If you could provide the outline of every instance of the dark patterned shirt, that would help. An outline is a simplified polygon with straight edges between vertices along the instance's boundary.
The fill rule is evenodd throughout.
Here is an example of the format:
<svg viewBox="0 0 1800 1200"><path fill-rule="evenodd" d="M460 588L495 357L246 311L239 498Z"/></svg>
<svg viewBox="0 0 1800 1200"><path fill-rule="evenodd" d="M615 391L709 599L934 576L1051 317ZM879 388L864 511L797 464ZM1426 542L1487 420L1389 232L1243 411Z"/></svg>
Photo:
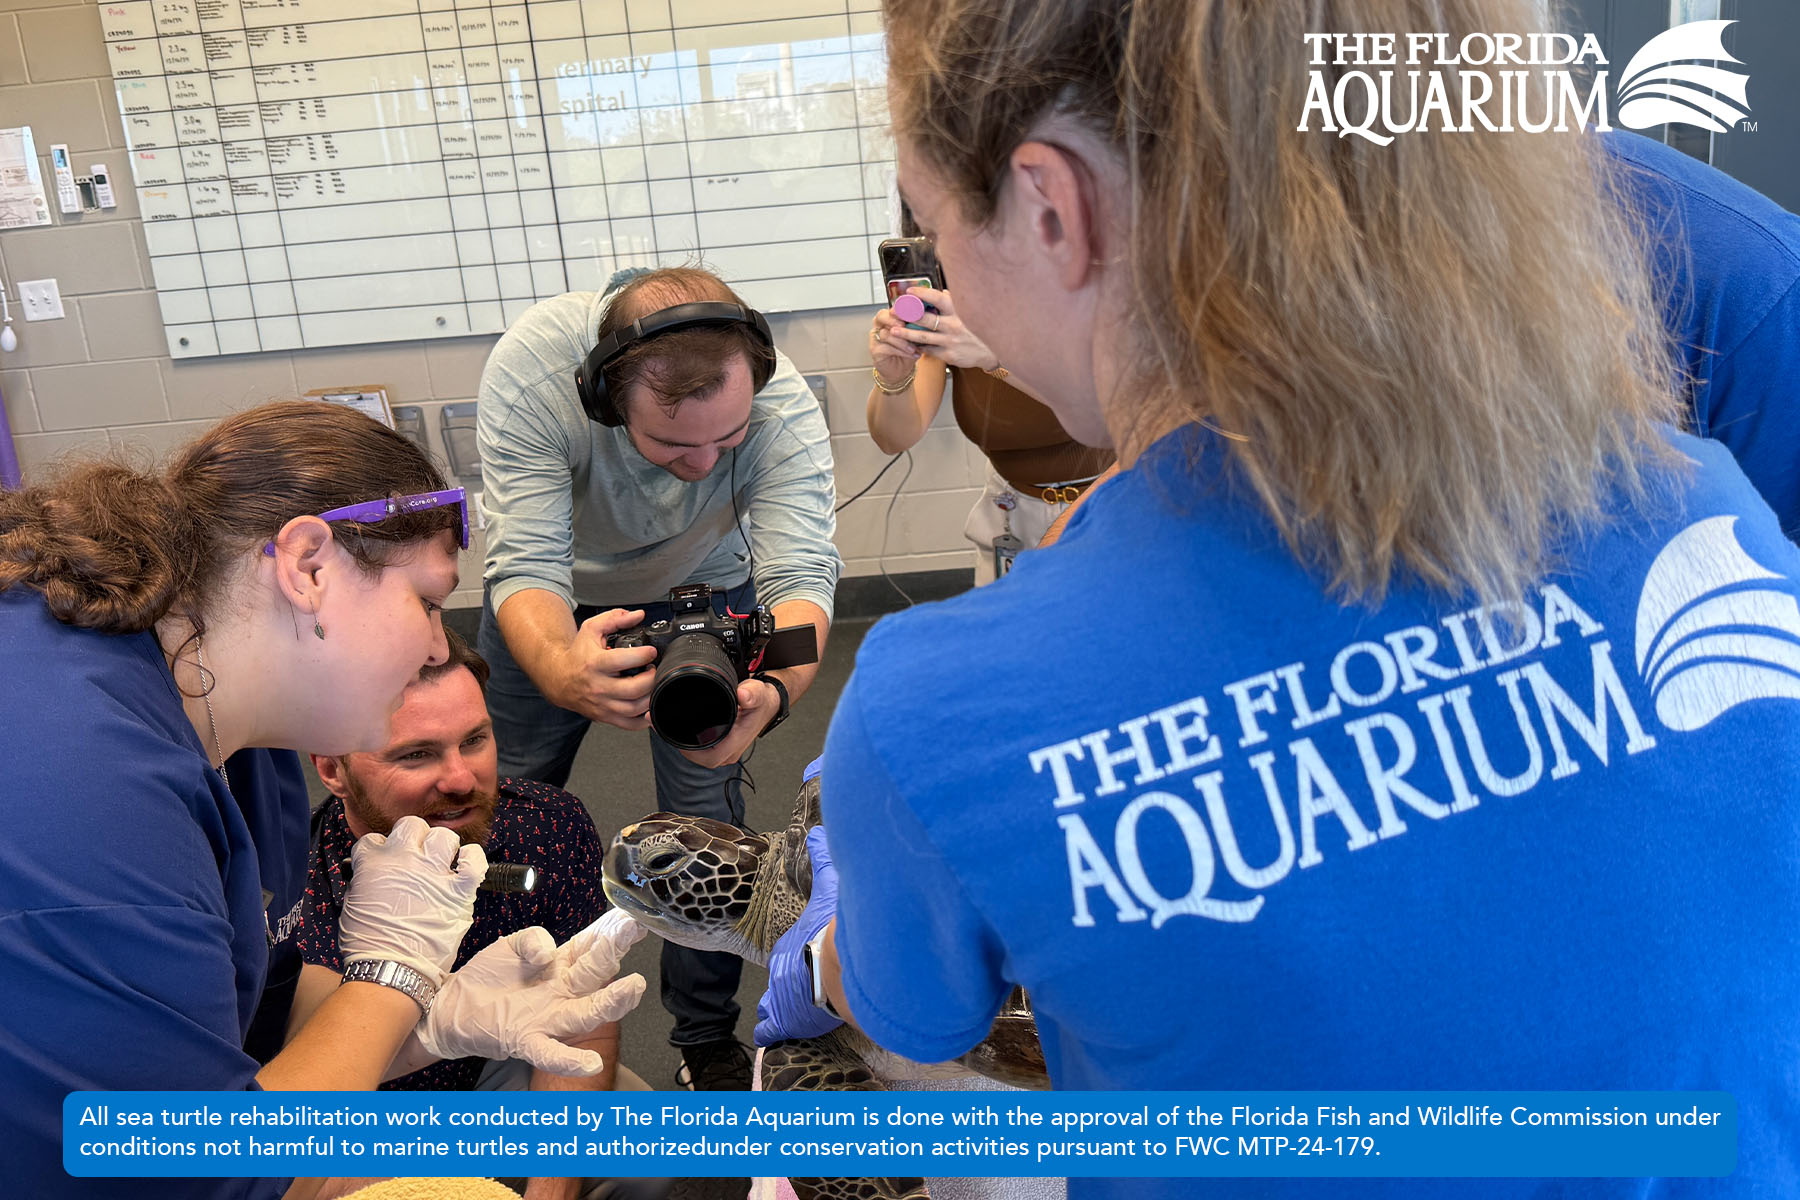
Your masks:
<svg viewBox="0 0 1800 1200"><path fill-rule="evenodd" d="M502 778L491 830L484 847L490 861L530 864L540 873L537 888L530 894L477 893L472 926L462 942L456 964L459 968L478 951L502 937L533 925L545 926L560 944L598 918L607 908L601 889L602 841L580 800L559 788L524 779ZM314 830L304 920L296 935L303 961L342 971L337 925L345 886L341 866L355 840L347 824L342 801L332 797L313 815ZM487 1060L473 1057L439 1062L381 1085L386 1090L468 1090L474 1087Z"/></svg>

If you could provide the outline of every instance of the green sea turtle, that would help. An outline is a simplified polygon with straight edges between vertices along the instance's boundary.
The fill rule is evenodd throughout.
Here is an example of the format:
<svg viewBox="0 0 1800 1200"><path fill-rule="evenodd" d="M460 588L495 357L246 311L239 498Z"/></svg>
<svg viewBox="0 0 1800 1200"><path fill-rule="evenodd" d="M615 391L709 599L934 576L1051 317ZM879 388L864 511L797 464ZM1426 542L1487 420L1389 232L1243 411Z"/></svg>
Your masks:
<svg viewBox="0 0 1800 1200"><path fill-rule="evenodd" d="M786 830L757 834L711 819L656 813L620 830L604 858L603 884L608 900L662 937L685 946L732 953L764 966L777 939L798 919L811 892L812 865L804 843L808 829L819 822L819 782L815 777L800 788L791 822ZM1023 992L1015 988L986 1039L952 1063L923 1064L886 1052L848 1024L820 1038L781 1043L764 1052L761 1083L765 1090L876 1090L910 1081L977 1074L1018 1087L1045 1089L1050 1085L1036 1028ZM793 1180L801 1200L813 1197L923 1197L922 1180Z"/></svg>

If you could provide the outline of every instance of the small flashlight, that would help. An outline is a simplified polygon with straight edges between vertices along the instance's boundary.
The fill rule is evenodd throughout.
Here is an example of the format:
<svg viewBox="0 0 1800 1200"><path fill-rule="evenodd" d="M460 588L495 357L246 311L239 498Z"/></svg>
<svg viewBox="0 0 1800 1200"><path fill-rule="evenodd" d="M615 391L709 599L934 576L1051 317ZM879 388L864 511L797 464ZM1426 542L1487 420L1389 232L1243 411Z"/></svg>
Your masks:
<svg viewBox="0 0 1800 1200"><path fill-rule="evenodd" d="M529 864L506 862L491 862L478 890L507 894L527 894L534 891L540 878L536 868ZM340 862L341 878L347 886L351 880L353 871L352 860L347 857Z"/></svg>

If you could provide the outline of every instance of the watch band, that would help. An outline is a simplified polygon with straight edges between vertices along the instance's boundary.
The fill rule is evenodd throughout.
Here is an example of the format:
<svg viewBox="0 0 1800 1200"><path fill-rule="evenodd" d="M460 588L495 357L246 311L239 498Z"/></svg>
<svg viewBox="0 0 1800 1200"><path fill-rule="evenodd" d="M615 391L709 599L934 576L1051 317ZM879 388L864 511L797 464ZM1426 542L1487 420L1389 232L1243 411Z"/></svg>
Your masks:
<svg viewBox="0 0 1800 1200"><path fill-rule="evenodd" d="M769 673L759 672L753 678L772 686L777 693L780 701L778 710L758 735L759 738L766 735L785 721L790 713L790 703L789 694L783 682L777 677Z"/></svg>
<svg viewBox="0 0 1800 1200"><path fill-rule="evenodd" d="M803 957L810 973L813 1005L839 1020L843 1019L833 1006L824 985L822 969L822 947L829 926L803 945Z"/></svg>
<svg viewBox="0 0 1800 1200"><path fill-rule="evenodd" d="M422 1018L428 1011L438 989L413 967L391 960L361 959L347 965L342 974L343 982L367 982L393 988L406 994L418 1004Z"/></svg>

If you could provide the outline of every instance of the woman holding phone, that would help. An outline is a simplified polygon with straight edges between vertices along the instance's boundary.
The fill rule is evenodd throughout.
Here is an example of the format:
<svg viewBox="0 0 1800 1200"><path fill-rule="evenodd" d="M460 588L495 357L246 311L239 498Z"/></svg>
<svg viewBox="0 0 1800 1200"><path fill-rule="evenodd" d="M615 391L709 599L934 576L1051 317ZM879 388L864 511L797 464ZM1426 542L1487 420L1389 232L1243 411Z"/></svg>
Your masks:
<svg viewBox="0 0 1800 1200"><path fill-rule="evenodd" d="M425 664L447 656L440 609L457 585L457 550L467 544L467 501L403 435L343 407L293 400L230 416L151 473L115 461L82 464L53 481L0 495L0 816L0 1006L0 1143L8 1149L8 1188L22 1196L118 1195L116 1182L70 1179L62 1169L62 1100L75 1090L363 1089L438 1056L557 1057L562 1073L598 1071L597 1055L570 1062L553 1040L617 1018L643 991L640 977L607 987L610 949L581 934L559 952L547 935L504 940L449 975L487 865L480 849L412 817L358 843L340 928L346 979L266 1065L246 1050L253 1025L280 1027L286 1013L259 1016L272 948L286 936L306 878L308 802L293 755L256 748L350 752L382 747L403 690ZM281 1196L287 1180L139 1180L132 1196Z"/></svg>
<svg viewBox="0 0 1800 1200"><path fill-rule="evenodd" d="M1114 460L1110 451L1080 445L1067 434L1049 409L1007 382L1009 373L963 322L947 289L913 284L895 297L910 296L925 308L910 322L895 315L893 306L876 312L869 336L873 381L867 404L867 428L880 450L891 455L912 449L939 415L948 383L954 416L962 432L989 458L983 494L969 513L963 533L976 548L976 584L986 584L1007 571L1018 551L1036 546L1059 516L1067 512ZM922 257L936 274L928 239L914 237L901 243L922 248L902 269L903 283ZM915 229L909 213L903 213L902 227Z"/></svg>

